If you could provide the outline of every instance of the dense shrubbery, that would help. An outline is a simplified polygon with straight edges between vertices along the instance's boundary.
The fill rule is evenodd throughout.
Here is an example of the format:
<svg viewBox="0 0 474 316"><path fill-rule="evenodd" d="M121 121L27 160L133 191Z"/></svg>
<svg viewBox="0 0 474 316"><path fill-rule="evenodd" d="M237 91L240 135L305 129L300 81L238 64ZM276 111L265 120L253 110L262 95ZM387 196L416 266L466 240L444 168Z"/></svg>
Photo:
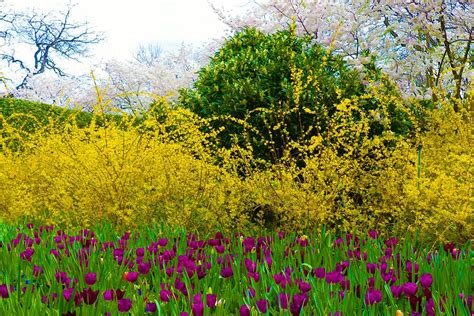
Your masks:
<svg viewBox="0 0 474 316"><path fill-rule="evenodd" d="M193 230L223 229L227 231L255 226L299 231L322 224L335 231L364 231L369 227L391 234L419 231L426 240L465 241L474 234L473 215L471 146L472 94L463 103L438 93L436 101L410 100L401 97L386 78L374 69L366 71L365 83L338 58L287 31L268 36L249 29L230 40L201 73L195 89L182 91L181 102L194 111L178 106L170 106L165 99L158 99L149 111L138 116L111 115L111 105L98 99L94 113L73 111L12 99L0 99L0 218L10 222L21 221L25 217L51 224L86 227L102 219L129 228L152 222L160 222Z"/></svg>
<svg viewBox="0 0 474 316"><path fill-rule="evenodd" d="M83 127L88 126L93 116L92 113L85 112L77 110L73 110L36 102L29 101L10 98L0 98L0 113L5 120L8 120L9 124L17 128L25 129L30 131L53 122L61 123L70 121L73 116L79 127Z"/></svg>
<svg viewBox="0 0 474 316"><path fill-rule="evenodd" d="M368 94L367 80L384 85L384 94L396 96L396 92L371 64L366 65L364 73L360 73L347 65L342 58L313 43L310 37L299 38L295 35L293 29L266 35L254 29L247 29L233 36L215 55L208 66L200 70L198 79L193 88L181 90L180 102L201 117L214 119L212 125L216 128L225 127L218 137L223 145L230 148L234 142L242 146L251 145L254 152L254 156L274 163L286 155L285 151L291 150L291 156L300 154L297 148L289 146L293 142L303 143L328 132L329 122L337 111L336 105L346 98L358 98L358 107L365 113L373 112L390 120L390 124L386 127L374 120L370 123L369 137L380 135L388 129L398 134L407 134L412 124L404 110L398 108L391 102L381 105L380 100ZM384 101L390 101L387 97Z"/></svg>
<svg viewBox="0 0 474 316"><path fill-rule="evenodd" d="M472 132L466 122L466 112L456 113L448 106L427 114L428 133L419 134L417 139L395 141L395 147L386 145L396 136L388 133L376 138L368 138L369 125L367 118L353 120L353 111L359 111L356 100L345 100L337 105L335 113L329 122L330 132L299 148L306 153L304 169L289 157L286 162L261 171L253 169L252 151L244 147L218 148L214 144L218 131L210 130L209 123L186 110L167 108L163 102L159 111L142 118L138 126L133 118L124 116L120 124L96 111L92 124L84 128L72 124L62 128L46 125L21 139L23 151L14 153L5 146L15 134L1 135L0 143L4 149L0 155L0 213L3 220L15 222L25 218L69 226L90 225L102 219L129 228L152 222L162 222L195 230L211 229L221 227L225 230L261 225L299 231L323 223L333 230L364 231L368 226L392 233L419 230L426 240L467 240L473 235L471 184L472 170L469 153ZM422 145L420 173L418 177L417 143ZM238 175L243 165L250 170L245 178ZM5 120L3 130L16 130ZM325 144L324 136L334 140L330 145ZM104 120L103 126L95 125L96 120ZM339 153L342 145L346 153ZM217 158L221 166L214 164Z"/></svg>

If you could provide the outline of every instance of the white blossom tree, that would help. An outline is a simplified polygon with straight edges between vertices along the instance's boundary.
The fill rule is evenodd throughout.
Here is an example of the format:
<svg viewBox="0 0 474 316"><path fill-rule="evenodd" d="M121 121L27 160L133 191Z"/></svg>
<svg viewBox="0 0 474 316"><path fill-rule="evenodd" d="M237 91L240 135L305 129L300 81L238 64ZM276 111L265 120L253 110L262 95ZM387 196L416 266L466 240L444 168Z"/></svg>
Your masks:
<svg viewBox="0 0 474 316"><path fill-rule="evenodd" d="M90 111L98 98L97 91L99 91L102 101L107 102L113 107L130 112L134 112L146 110L155 98L165 96L172 100L177 96L177 91L181 88L190 86L195 79L197 71L207 59L201 52L197 51L190 46L183 44L176 52L164 53L151 63L140 62L134 59L122 61L112 59L92 65L94 78L90 75L62 77L53 76L45 74L31 78L29 82L29 89L19 89L13 94L17 97L47 103L52 103L60 106L77 107Z"/></svg>
<svg viewBox="0 0 474 316"><path fill-rule="evenodd" d="M123 109L136 110L146 110L156 96L169 96L172 100L180 88L189 87L195 79L197 70L202 66L199 54L195 52L191 46L183 44L176 52L162 54L152 62L140 62L136 60L128 61L122 61L110 60L103 65L103 69L107 75L107 79L109 80L108 95L112 98L115 105Z"/></svg>
<svg viewBox="0 0 474 316"><path fill-rule="evenodd" d="M214 5L216 12L222 20L235 30L250 26L256 27L266 32L271 32L286 27L294 18L299 35L308 35L314 38L315 42L328 46L336 52L345 56L347 60L357 66L368 61L373 56L377 58L378 65L391 76L408 95L428 96L436 98L436 90L441 88L458 98L463 98L473 73L473 64L472 43L474 39L474 7L471 0L379 0L375 1L359 0L343 1L303 0L269 0L258 2L243 15L236 15Z"/></svg>

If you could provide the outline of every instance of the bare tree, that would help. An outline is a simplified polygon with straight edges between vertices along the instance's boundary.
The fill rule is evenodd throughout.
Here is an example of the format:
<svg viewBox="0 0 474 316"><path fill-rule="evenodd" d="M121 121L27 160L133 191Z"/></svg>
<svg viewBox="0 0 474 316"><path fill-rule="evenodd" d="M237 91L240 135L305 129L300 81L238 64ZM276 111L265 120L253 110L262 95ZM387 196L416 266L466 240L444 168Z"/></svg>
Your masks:
<svg viewBox="0 0 474 316"><path fill-rule="evenodd" d="M16 15L17 18L10 23L12 36L16 42L30 45L34 47L34 51L31 64L25 60L16 57L15 51L8 53L1 53L0 58L6 61L10 66L14 64L18 66L25 74L22 81L16 87L16 89L26 88L28 85L28 80L33 76L41 74L48 70L50 70L60 76L65 76L66 74L61 66L57 63L59 58L69 59L78 61L78 57L84 57L88 50L90 45L98 43L103 40L103 35L89 28L88 22L78 22L72 21L71 16L73 5L69 5L64 12L56 12L42 13L35 11Z"/></svg>
<svg viewBox="0 0 474 316"><path fill-rule="evenodd" d="M161 56L163 52L161 45L158 43L154 42L152 43L144 44L140 44L135 54L134 59L138 62L147 66L151 66L157 62Z"/></svg>
<svg viewBox="0 0 474 316"><path fill-rule="evenodd" d="M11 31L11 26L15 19L15 14L11 14L4 6L3 1L0 0L0 39L8 39L11 34L10 29Z"/></svg>

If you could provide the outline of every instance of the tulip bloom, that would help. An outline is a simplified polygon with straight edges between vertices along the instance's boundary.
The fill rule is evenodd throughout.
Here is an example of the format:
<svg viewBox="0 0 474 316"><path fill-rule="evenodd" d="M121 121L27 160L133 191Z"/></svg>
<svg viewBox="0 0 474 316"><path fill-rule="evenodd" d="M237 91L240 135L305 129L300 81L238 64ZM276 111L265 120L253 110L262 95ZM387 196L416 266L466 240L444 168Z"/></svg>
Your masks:
<svg viewBox="0 0 474 316"><path fill-rule="evenodd" d="M159 295L161 300L161 301L165 302L169 302L170 298L172 294L172 292L168 290L161 290Z"/></svg>
<svg viewBox="0 0 474 316"><path fill-rule="evenodd" d="M393 296L397 299L399 298L402 292L402 287L400 286L393 285L389 287L391 288L390 289Z"/></svg>
<svg viewBox="0 0 474 316"><path fill-rule="evenodd" d="M226 267L228 268L222 268L220 275L224 278L228 278L233 276L233 271L231 267Z"/></svg>
<svg viewBox="0 0 474 316"><path fill-rule="evenodd" d="M262 313L266 313L267 311L268 301L265 299L261 299L263 300L257 300L256 303L257 307L261 314Z"/></svg>
<svg viewBox="0 0 474 316"><path fill-rule="evenodd" d="M305 282L300 282L299 284L299 288L301 292L305 293L310 291L311 289L311 285L309 283Z"/></svg>
<svg viewBox="0 0 474 316"><path fill-rule="evenodd" d="M126 275L126 280L130 282L135 282L138 278L138 273L136 272L128 272Z"/></svg>
<svg viewBox="0 0 474 316"><path fill-rule="evenodd" d="M74 288L68 288L63 290L63 297L67 300L65 301L70 301L72 294L74 290Z"/></svg>
<svg viewBox="0 0 474 316"><path fill-rule="evenodd" d="M207 294L206 297L206 303L207 307L212 308L214 308L216 304L216 300L217 296L216 294Z"/></svg>
<svg viewBox="0 0 474 316"><path fill-rule="evenodd" d="M155 302L150 302L146 304L145 312L150 313L155 313L157 310L157 306Z"/></svg>
<svg viewBox="0 0 474 316"><path fill-rule="evenodd" d="M368 305L372 305L374 304L382 301L382 294L380 291L373 289L368 289L368 290L365 296L365 304Z"/></svg>
<svg viewBox="0 0 474 316"><path fill-rule="evenodd" d="M149 273L151 266L151 264L147 263L139 263L138 266L138 270L140 273L141 274L145 275Z"/></svg>
<svg viewBox="0 0 474 316"><path fill-rule="evenodd" d="M131 299L127 299L122 299L118 300L118 310L121 312L128 312L132 307L132 303Z"/></svg>
<svg viewBox="0 0 474 316"><path fill-rule="evenodd" d="M95 284L97 279L96 277L96 273L87 273L89 274L85 274L84 279L86 284L90 286L94 285Z"/></svg>
<svg viewBox="0 0 474 316"><path fill-rule="evenodd" d="M421 275L420 279L420 283L423 288L426 289L432 286L433 278L431 274L428 273L426 274Z"/></svg>
<svg viewBox="0 0 474 316"><path fill-rule="evenodd" d="M103 295L104 300L109 301L113 300L114 298L114 294L113 290L106 290Z"/></svg>
<svg viewBox="0 0 474 316"><path fill-rule="evenodd" d="M240 310L240 316L249 316L251 315L249 307L246 305L241 305Z"/></svg>
<svg viewBox="0 0 474 316"><path fill-rule="evenodd" d="M99 291L94 291L90 288L86 288L88 289L84 289L81 294L83 300L86 304L91 305L95 303L97 299Z"/></svg>
<svg viewBox="0 0 474 316"><path fill-rule="evenodd" d="M416 283L408 282L402 285L402 292L406 294L408 296L412 296L416 294L417 290L417 285Z"/></svg>

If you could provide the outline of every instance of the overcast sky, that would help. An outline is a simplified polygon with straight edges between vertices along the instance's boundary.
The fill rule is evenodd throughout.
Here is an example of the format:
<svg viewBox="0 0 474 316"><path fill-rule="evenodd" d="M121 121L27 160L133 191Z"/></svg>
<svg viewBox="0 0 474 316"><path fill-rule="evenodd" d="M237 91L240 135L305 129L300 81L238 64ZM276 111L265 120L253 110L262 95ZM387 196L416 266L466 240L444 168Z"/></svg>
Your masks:
<svg viewBox="0 0 474 316"><path fill-rule="evenodd" d="M79 21L89 21L96 29L104 32L106 37L105 41L95 46L93 51L97 58L112 58L121 59L130 58L132 54L140 43L159 42L164 49L168 49L179 46L183 42L198 45L203 42L221 37L226 34L227 27L220 21L208 3L210 1L214 4L236 12L243 12L252 0L72 0L78 5L73 12L74 18ZM30 9L34 7L44 11L64 9L70 0L4 0L12 7L18 9Z"/></svg>

